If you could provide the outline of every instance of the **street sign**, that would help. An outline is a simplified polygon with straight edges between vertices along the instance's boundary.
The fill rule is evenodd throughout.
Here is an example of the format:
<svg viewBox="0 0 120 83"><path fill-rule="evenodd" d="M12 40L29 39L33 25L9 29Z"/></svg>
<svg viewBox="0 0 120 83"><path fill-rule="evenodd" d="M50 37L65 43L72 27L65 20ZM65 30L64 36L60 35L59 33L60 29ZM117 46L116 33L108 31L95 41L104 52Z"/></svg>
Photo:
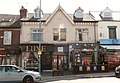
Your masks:
<svg viewBox="0 0 120 83"><path fill-rule="evenodd" d="M41 55L42 54L42 50L38 50L38 55Z"/></svg>

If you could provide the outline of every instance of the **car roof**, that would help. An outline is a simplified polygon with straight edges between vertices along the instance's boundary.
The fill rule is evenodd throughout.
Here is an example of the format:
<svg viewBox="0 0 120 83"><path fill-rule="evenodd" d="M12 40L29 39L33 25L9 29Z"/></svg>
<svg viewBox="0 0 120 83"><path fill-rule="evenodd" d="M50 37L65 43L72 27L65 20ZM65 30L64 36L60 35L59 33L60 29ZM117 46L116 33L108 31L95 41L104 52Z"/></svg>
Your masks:
<svg viewBox="0 0 120 83"><path fill-rule="evenodd" d="M0 65L1 66L11 66L18 67L16 65Z"/></svg>

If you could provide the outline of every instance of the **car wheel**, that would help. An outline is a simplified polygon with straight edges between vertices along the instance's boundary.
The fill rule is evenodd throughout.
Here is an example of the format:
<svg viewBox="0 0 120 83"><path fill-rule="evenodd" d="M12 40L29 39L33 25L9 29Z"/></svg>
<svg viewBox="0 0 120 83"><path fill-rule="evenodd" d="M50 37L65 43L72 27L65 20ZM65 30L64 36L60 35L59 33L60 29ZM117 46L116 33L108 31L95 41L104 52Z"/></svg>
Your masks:
<svg viewBox="0 0 120 83"><path fill-rule="evenodd" d="M120 73L115 73L116 78L120 78Z"/></svg>
<svg viewBox="0 0 120 83"><path fill-rule="evenodd" d="M24 83L34 83L33 77L29 76L25 76L27 77L24 77L23 82Z"/></svg>

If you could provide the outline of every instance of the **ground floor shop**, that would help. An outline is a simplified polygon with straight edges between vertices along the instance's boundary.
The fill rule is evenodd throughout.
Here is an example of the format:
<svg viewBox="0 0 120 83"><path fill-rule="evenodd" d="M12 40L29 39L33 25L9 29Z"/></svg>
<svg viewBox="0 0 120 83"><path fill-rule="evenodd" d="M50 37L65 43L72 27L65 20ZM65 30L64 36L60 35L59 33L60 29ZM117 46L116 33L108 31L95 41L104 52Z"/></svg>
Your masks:
<svg viewBox="0 0 120 83"><path fill-rule="evenodd" d="M120 50L114 50L116 49L112 50L108 49L108 51L105 57L108 62L109 68L109 69L114 70L119 64L120 66Z"/></svg>
<svg viewBox="0 0 120 83"><path fill-rule="evenodd" d="M120 39L100 39L100 46L107 49L107 52L105 56L104 54L104 58L108 61L109 69L112 70L110 69L114 70L116 66L120 65Z"/></svg>
<svg viewBox="0 0 120 83"><path fill-rule="evenodd" d="M61 68L61 65L61 64L65 64L66 66L68 63L68 59L67 61L68 57L67 59L68 55L68 45L66 44L61 44L63 45L59 44L54 45L56 44L42 44L41 47L42 51L41 58L40 62L41 60L41 69L42 71L47 70L53 70L53 69L57 70ZM38 57L38 47L37 43L36 45L30 44L32 45L23 45L21 46L23 51L22 52L22 66L23 68L32 69L38 69L38 64L39 66L38 60L39 62ZM64 68L68 68L66 67L64 67ZM64 66L62 65L62 67Z"/></svg>
<svg viewBox="0 0 120 83"><path fill-rule="evenodd" d="M104 44L106 45L101 45L102 47L107 49L107 51L105 55L102 57L104 57L104 61L105 59L108 63L109 67L110 70L114 70L119 64L120 66L120 45L113 45L115 44L111 45L112 44L108 45Z"/></svg>
<svg viewBox="0 0 120 83"><path fill-rule="evenodd" d="M19 46L8 46L4 47L1 47L0 50L0 65L9 65L7 64L11 65L15 65L20 66L21 64L20 60L21 58L21 52Z"/></svg>
<svg viewBox="0 0 120 83"><path fill-rule="evenodd" d="M41 56L41 69L42 71L47 70L67 70L71 69L74 64L74 66L77 65L89 65L94 64L99 62L99 56L100 58L98 51L98 47L100 47L96 44L92 43L80 43L80 44L73 43L71 44L41 44L42 53ZM25 45L21 45L22 51L22 67L25 68L32 68L37 69L39 64L38 63L38 46L37 44L33 44L29 45L27 44Z"/></svg>
<svg viewBox="0 0 120 83"><path fill-rule="evenodd" d="M120 64L120 50L118 49L106 49L106 51L103 47L101 48L99 44L91 43L72 43L70 44L41 44L42 53L41 56L41 69L42 71L47 70L68 70L76 66L76 67L81 69L82 67L80 66L83 66L83 69L85 69L86 65L91 66L89 67L93 68L93 65L103 65L107 63L109 68L109 69L113 69ZM24 45L9 47L5 47L0 49L0 64L12 64L20 66L24 68L26 68L38 70L39 63L38 62L38 44L24 44Z"/></svg>
<svg viewBox="0 0 120 83"><path fill-rule="evenodd" d="M70 60L72 68L73 75L74 74L84 73L97 72L101 72L108 71L108 64L106 64L103 58L105 56L102 56L106 53L103 52L103 49L100 48L99 44L95 43L78 43L76 44L71 44ZM101 49L101 51L99 50Z"/></svg>

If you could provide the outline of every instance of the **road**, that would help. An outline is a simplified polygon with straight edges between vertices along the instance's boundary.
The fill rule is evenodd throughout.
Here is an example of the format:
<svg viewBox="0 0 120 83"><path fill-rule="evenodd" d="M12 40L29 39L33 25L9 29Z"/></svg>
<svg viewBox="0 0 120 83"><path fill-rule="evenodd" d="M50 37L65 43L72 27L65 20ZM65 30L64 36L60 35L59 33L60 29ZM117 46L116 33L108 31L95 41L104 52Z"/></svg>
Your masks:
<svg viewBox="0 0 120 83"><path fill-rule="evenodd" d="M43 80L39 83L120 83L120 78L112 77L104 77L102 78L81 78L67 79L69 78L65 79L67 78L60 79L62 78L58 79L59 78L56 79L52 78L54 79L49 79ZM0 82L1 83L21 83L19 82Z"/></svg>
<svg viewBox="0 0 120 83"><path fill-rule="evenodd" d="M85 78L79 79L65 80L60 80L56 81L44 82L47 83L120 83L120 79L115 77L105 77L103 78Z"/></svg>
<svg viewBox="0 0 120 83"><path fill-rule="evenodd" d="M20 82L6 82L0 81L0 83L22 83Z"/></svg>

